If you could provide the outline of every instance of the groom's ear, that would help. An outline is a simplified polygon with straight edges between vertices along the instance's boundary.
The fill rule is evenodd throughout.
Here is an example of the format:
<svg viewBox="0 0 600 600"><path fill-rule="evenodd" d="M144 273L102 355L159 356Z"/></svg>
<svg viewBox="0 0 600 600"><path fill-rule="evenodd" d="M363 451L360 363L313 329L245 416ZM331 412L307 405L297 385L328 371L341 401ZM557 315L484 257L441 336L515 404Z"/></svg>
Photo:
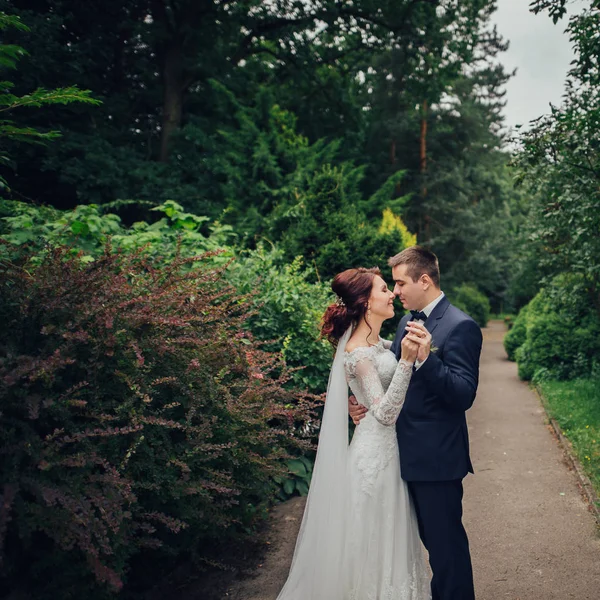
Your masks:
<svg viewBox="0 0 600 600"><path fill-rule="evenodd" d="M426 273L425 273L421 275L420 280L423 287L423 289L427 290L431 287L435 285L434 284L430 276Z"/></svg>

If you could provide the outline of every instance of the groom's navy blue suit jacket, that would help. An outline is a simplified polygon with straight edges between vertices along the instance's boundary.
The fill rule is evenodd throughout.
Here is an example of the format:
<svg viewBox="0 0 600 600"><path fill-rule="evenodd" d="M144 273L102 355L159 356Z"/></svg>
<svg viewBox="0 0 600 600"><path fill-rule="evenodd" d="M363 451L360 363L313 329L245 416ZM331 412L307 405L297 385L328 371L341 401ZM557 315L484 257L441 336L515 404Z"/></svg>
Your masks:
<svg viewBox="0 0 600 600"><path fill-rule="evenodd" d="M482 335L481 330L474 320L455 307L444 297L435 307L424 325L432 335L432 346L438 349L431 353L422 366L414 372L408 390L405 402L396 424L399 446L402 478L407 481L444 481L461 479L473 470L469 454L469 443L465 412L472 406L477 391ZM391 350L400 357L400 343L405 334L405 326L411 318L410 314L401 319Z"/></svg>

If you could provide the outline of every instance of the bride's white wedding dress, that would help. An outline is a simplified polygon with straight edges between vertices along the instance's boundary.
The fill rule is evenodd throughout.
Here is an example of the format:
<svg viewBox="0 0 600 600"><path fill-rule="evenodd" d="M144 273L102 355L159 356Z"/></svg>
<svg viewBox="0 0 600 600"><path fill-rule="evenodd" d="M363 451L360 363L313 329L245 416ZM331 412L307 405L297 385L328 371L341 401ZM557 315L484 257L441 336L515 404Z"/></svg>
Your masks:
<svg viewBox="0 0 600 600"><path fill-rule="evenodd" d="M331 372L313 477L288 579L277 600L430 600L430 585L418 532L417 521L406 484L401 478L395 423L403 404L412 373L412 364L397 360L389 348L391 344L382 340L374 346L357 348L350 352L344 350L351 333L347 331L339 343ZM368 407L368 412L355 431L352 442L348 445L348 420L347 411L348 385L361 405Z"/></svg>
<svg viewBox="0 0 600 600"><path fill-rule="evenodd" d="M397 438L395 424L403 404L412 373L412 363L397 360L394 354L389 350L390 342L380 341L377 345L367 348L359 347L345 355L345 370L347 381L358 402L369 409L355 432L349 448L349 519L354 534L347 541L345 561L348 569L347 593L344 597L351 600L422 600L430 598L430 583L423 556L416 518L406 483L401 479Z"/></svg>

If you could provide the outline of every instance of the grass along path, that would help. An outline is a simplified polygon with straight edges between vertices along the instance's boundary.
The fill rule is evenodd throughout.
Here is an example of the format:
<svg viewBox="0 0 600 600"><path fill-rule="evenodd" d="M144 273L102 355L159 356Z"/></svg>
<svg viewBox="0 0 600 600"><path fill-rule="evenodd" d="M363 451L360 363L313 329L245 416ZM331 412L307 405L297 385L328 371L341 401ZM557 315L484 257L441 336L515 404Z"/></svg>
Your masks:
<svg viewBox="0 0 600 600"><path fill-rule="evenodd" d="M550 381L540 382L538 386L548 413L559 425L563 434L571 443L576 456L590 480L597 494L600 495L600 380L586 379L580 379L569 381Z"/></svg>

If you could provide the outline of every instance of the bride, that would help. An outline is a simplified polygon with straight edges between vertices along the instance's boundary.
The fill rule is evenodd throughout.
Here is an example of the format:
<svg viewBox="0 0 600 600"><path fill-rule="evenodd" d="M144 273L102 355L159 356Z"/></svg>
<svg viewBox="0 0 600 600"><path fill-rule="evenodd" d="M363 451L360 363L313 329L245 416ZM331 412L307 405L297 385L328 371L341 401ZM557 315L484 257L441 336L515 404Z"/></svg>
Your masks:
<svg viewBox="0 0 600 600"><path fill-rule="evenodd" d="M337 348L330 376L313 477L288 579L277 600L429 600L430 587L419 537L417 522L406 484L401 478L395 423L404 402L414 362L426 350L422 325L411 322L403 342L400 362L389 349L392 343L381 339L379 333L383 321L394 316L393 296L377 269L356 268L344 271L334 278L332 288L339 299L326 310L321 331ZM368 412L348 445L348 386Z"/></svg>

